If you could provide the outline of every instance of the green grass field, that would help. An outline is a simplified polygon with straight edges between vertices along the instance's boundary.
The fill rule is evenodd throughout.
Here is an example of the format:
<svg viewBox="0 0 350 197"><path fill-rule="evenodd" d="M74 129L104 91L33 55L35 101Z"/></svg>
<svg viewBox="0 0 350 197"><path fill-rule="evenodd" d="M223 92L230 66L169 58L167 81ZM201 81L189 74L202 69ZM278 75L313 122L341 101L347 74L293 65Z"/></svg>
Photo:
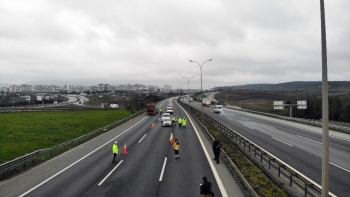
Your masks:
<svg viewBox="0 0 350 197"><path fill-rule="evenodd" d="M126 110L91 110L87 111L74 111L52 112L30 112L4 113L0 114L0 163L5 162L40 149L49 148L83 135L131 115L131 112Z"/></svg>

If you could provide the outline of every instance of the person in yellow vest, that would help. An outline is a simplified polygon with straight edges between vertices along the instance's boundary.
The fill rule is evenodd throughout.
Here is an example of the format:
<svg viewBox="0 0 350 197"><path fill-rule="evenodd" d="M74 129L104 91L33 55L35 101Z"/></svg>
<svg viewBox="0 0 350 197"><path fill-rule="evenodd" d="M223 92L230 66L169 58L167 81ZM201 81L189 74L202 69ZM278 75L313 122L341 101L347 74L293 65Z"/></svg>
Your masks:
<svg viewBox="0 0 350 197"><path fill-rule="evenodd" d="M114 155L113 159L113 163L116 163L116 160L115 160L117 156L119 150L118 149L117 141L115 141L112 148L113 154Z"/></svg>
<svg viewBox="0 0 350 197"><path fill-rule="evenodd" d="M176 126L176 120L175 115L173 118L172 116L172 121L173 125L171 126Z"/></svg>
<svg viewBox="0 0 350 197"><path fill-rule="evenodd" d="M187 122L188 121L184 118L182 118L182 127L185 128L186 128Z"/></svg>
<svg viewBox="0 0 350 197"><path fill-rule="evenodd" d="M179 128L181 128L182 124L182 120L180 116L178 120Z"/></svg>
<svg viewBox="0 0 350 197"><path fill-rule="evenodd" d="M160 107L159 112L160 112L160 116L161 116L163 111Z"/></svg>
<svg viewBox="0 0 350 197"><path fill-rule="evenodd" d="M175 154L175 160L179 160L180 158L179 154L179 150L180 146L179 143L177 139L175 139L175 141L173 145Z"/></svg>

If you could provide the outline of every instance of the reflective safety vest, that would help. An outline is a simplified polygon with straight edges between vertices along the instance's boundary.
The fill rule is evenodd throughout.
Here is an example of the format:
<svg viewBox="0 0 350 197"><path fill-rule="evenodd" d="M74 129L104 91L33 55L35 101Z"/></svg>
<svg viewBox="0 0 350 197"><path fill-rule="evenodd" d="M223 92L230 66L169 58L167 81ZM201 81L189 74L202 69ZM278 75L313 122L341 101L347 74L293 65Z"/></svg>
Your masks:
<svg viewBox="0 0 350 197"><path fill-rule="evenodd" d="M113 153L119 154L118 153L118 148L117 144L114 144L112 148Z"/></svg>
<svg viewBox="0 0 350 197"><path fill-rule="evenodd" d="M182 119L180 117L178 120L178 123L182 123Z"/></svg>
<svg viewBox="0 0 350 197"><path fill-rule="evenodd" d="M186 119L182 119L182 125L185 126L186 126L187 122L187 120Z"/></svg>
<svg viewBox="0 0 350 197"><path fill-rule="evenodd" d="M173 146L175 150L179 150L179 143L177 142L175 142Z"/></svg>
<svg viewBox="0 0 350 197"><path fill-rule="evenodd" d="M176 121L175 117L173 117L172 120L174 123Z"/></svg>

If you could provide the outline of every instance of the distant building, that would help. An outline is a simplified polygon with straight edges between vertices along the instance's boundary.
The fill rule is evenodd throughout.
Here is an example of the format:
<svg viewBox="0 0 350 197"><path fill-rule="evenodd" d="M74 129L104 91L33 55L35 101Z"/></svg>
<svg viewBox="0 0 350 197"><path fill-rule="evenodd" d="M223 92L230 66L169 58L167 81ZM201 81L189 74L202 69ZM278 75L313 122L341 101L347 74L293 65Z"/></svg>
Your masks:
<svg viewBox="0 0 350 197"><path fill-rule="evenodd" d="M22 92L26 92L33 91L32 85L28 85L24 84L25 85L21 85L21 88Z"/></svg>
<svg viewBox="0 0 350 197"><path fill-rule="evenodd" d="M90 86L90 91L98 91L98 86Z"/></svg>
<svg viewBox="0 0 350 197"><path fill-rule="evenodd" d="M112 87L108 84L98 84L98 91L111 91L112 89Z"/></svg>
<svg viewBox="0 0 350 197"><path fill-rule="evenodd" d="M9 92L21 92L21 87L17 85L13 85L9 87Z"/></svg>

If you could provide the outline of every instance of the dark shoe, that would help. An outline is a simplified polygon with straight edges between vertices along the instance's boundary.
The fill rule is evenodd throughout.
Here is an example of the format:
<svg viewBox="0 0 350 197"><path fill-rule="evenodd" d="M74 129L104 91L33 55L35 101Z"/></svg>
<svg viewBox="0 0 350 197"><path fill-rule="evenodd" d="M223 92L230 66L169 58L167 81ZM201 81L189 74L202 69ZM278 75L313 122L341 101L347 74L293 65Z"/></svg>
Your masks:
<svg viewBox="0 0 350 197"><path fill-rule="evenodd" d="M180 158L181 157L178 157L178 161Z"/></svg>
<svg viewBox="0 0 350 197"><path fill-rule="evenodd" d="M220 162L215 162L218 164L220 164Z"/></svg>

